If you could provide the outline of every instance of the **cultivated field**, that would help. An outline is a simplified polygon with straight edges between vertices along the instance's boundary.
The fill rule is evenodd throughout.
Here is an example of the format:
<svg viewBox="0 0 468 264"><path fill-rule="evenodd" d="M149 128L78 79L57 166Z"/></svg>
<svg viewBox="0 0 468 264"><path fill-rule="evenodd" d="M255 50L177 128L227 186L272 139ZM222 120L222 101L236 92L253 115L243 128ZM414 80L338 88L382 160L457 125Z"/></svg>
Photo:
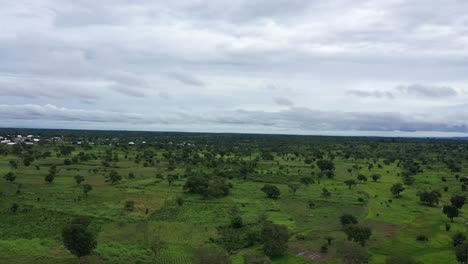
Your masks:
<svg viewBox="0 0 468 264"><path fill-rule="evenodd" d="M82 258L82 263L192 263L196 261L197 250L203 245L213 245L228 253L233 263L268 263L244 261L246 256L266 256L260 234L264 222L286 226L289 232L288 250L280 256L269 257L273 263L344 263L340 246L348 239L339 217L345 214L356 216L359 225L370 228L372 234L363 249L370 254L369 263L385 263L387 257L398 254L413 258L421 263L457 263L451 238L458 232L467 233L467 206L462 207L452 223L442 210L443 205L450 205L453 195L464 195L462 178L468 174L468 141L446 140L310 137L286 136L151 133L56 131L24 131L41 137L41 144L0 146L0 263L76 263L77 259L62 243L62 230L74 217L85 216L91 220L89 230L96 236L97 246L89 256ZM184 186L191 177L199 177L228 186L228 194L213 190L213 195L203 195ZM422 203L420 192L440 191L439 202L429 206ZM261 190L266 184L275 185L280 191L279 198L271 199ZM404 190L397 196L389 190L396 183L403 183ZM44 142L51 135L63 137L61 142ZM44 180L54 166L56 171L50 183ZM324 168L319 165L322 160L331 161L333 168ZM16 177L14 181L8 181L2 177L11 171ZM233 228L233 218L241 219L241 225ZM92 190L85 194L82 187L91 184ZM78 184L74 178L79 174L85 179ZM418 236L427 236L427 241L416 240ZM112 173L122 177L112 182ZM380 175L375 182L371 175ZM11 135L12 131L2 131L6 135Z"/></svg>

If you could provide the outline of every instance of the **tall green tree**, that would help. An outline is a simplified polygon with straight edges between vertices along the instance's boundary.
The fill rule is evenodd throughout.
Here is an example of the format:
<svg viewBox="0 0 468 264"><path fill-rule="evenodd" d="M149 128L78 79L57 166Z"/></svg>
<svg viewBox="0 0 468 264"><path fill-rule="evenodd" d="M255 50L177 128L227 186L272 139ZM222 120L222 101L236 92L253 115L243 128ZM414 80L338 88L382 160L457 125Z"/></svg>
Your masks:
<svg viewBox="0 0 468 264"><path fill-rule="evenodd" d="M443 207L443 212L453 223L453 218L459 216L459 211L457 207L455 206L449 205L447 205Z"/></svg>
<svg viewBox="0 0 468 264"><path fill-rule="evenodd" d="M63 243L68 250L78 258L78 263L80 263L81 258L90 254L95 247L96 249L97 243L95 237L90 231L88 231L86 226L81 224L74 224L72 223L65 227L62 232Z"/></svg>
<svg viewBox="0 0 468 264"><path fill-rule="evenodd" d="M264 253L269 256L274 257L282 256L287 252L288 246L288 242L290 234L286 226L274 224L270 222L265 222L262 229L261 233L261 237L264 244L263 249Z"/></svg>

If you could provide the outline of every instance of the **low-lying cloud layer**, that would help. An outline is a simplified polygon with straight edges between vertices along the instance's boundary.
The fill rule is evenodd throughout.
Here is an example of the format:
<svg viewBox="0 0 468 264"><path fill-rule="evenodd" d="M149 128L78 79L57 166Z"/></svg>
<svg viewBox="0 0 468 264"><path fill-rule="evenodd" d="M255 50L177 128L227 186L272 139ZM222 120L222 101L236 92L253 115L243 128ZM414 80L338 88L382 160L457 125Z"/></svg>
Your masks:
<svg viewBox="0 0 468 264"><path fill-rule="evenodd" d="M395 112L382 113L342 112L321 111L304 108L293 108L273 112L263 111L250 111L242 110L215 112L208 112L201 114L180 111L167 116L155 113L144 114L115 112L96 110L86 110L65 108L52 105L0 105L0 118L8 120L22 120L42 122L44 120L61 121L69 125L77 122L117 125L128 124L133 129L141 125L164 128L172 125L179 126L184 125L188 128L204 126L220 126L230 128L241 126L255 127L277 131L284 129L292 131L392 131L413 132L417 131L430 132L449 132L468 133L468 121L459 121L461 117L466 120L467 116L439 116L437 121L427 121L425 114L413 115L405 115Z"/></svg>
<svg viewBox="0 0 468 264"><path fill-rule="evenodd" d="M61 127L154 130L165 129L206 131L316 133L367 131L377 136L387 131L411 131L415 135L422 131L466 133L467 119L464 106L468 100L468 39L468 2L460 0L447 1L327 0L296 0L282 1L250 0L228 1L180 0L172 1L78 0L74 1L43 0L39 1L7 1L0 11L0 69L0 123L5 126Z"/></svg>

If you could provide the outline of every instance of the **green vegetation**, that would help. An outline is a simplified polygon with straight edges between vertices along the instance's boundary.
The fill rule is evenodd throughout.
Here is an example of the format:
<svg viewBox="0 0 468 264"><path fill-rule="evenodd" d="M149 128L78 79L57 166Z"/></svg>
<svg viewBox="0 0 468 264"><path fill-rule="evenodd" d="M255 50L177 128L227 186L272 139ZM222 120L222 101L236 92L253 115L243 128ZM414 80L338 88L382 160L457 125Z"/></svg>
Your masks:
<svg viewBox="0 0 468 264"><path fill-rule="evenodd" d="M0 145L0 247L0 263L76 263L77 257L85 263L312 263L316 261L327 264L350 263L467 263L466 187L468 183L468 140L329 137L262 135L94 131L22 130L2 129L0 136L7 137L16 133L38 135L42 140L37 144ZM57 136L62 140L46 141Z"/></svg>

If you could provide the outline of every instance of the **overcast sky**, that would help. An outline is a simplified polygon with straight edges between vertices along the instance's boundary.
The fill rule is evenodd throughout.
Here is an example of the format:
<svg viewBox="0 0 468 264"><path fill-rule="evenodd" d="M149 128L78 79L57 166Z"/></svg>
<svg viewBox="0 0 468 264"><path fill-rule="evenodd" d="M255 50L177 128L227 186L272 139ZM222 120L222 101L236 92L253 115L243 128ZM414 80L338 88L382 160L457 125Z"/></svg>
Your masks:
<svg viewBox="0 0 468 264"><path fill-rule="evenodd" d="M151 0L14 0L0 0L0 127L17 127L109 129L320 134L343 135L398 135L407 136L468 135L468 0L379 0L366 1L344 0L218 0L214 1L192 0L157 1Z"/></svg>

